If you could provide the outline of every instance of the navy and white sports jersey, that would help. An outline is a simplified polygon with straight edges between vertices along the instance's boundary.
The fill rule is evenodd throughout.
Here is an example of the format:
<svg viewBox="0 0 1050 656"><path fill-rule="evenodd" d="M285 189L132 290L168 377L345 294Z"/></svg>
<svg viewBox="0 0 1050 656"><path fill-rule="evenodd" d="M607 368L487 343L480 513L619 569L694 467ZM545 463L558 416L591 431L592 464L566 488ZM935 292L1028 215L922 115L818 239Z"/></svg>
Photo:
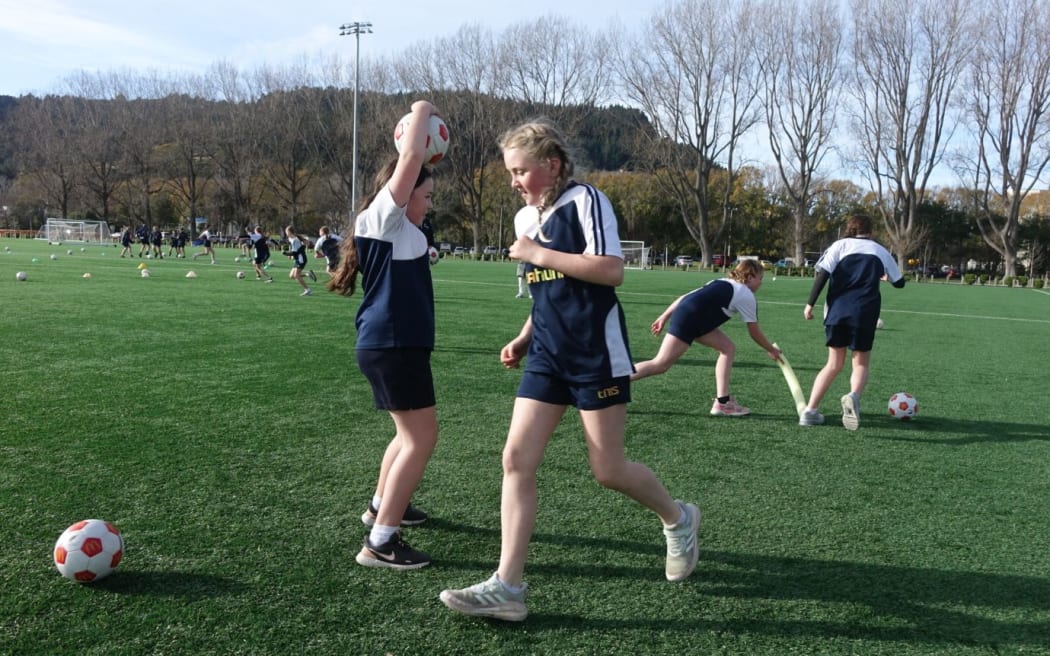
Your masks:
<svg viewBox="0 0 1050 656"><path fill-rule="evenodd" d="M435 341L434 301L427 240L423 232L408 219L404 208L397 206L388 188L384 187L370 206L357 217L354 237L362 283L363 296L355 321L358 333L356 347L360 349L382 349L407 347L432 349Z"/></svg>
<svg viewBox="0 0 1050 656"><path fill-rule="evenodd" d="M204 230L197 236L203 247L211 247L211 236L209 230Z"/></svg>
<svg viewBox="0 0 1050 656"><path fill-rule="evenodd" d="M827 312L824 325L874 326L881 312L881 297L879 282L883 275L887 276L890 282L900 281L902 275L893 257L883 246L871 239L859 238L844 238L833 243L818 260L816 267L829 273L830 279L826 298Z"/></svg>
<svg viewBox="0 0 1050 656"><path fill-rule="evenodd" d="M757 323L757 303L753 292L744 284L728 278L711 281L702 287L686 294L672 312L668 325L668 333L687 342L691 342L727 322L732 316L739 315L745 323Z"/></svg>
<svg viewBox="0 0 1050 656"><path fill-rule="evenodd" d="M307 261L305 244L297 237L290 238L289 253L292 255L294 267L300 269L305 268Z"/></svg>
<svg viewBox="0 0 1050 656"><path fill-rule="evenodd" d="M552 269L544 269L527 262L525 277L534 300L531 314L533 333L526 361L526 371L552 376L574 383L594 382L630 375L634 371L629 349L625 319L613 287L576 280ZM615 214L607 197L591 185L572 183L542 216L542 232L549 241L541 240L534 208L525 208L515 217L515 231L518 236L528 236L545 248L570 253L622 257Z"/></svg>
<svg viewBox="0 0 1050 656"><path fill-rule="evenodd" d="M249 235L252 248L254 248L256 253L256 259L261 262L269 258L270 254L270 250L267 238L259 232L254 232Z"/></svg>

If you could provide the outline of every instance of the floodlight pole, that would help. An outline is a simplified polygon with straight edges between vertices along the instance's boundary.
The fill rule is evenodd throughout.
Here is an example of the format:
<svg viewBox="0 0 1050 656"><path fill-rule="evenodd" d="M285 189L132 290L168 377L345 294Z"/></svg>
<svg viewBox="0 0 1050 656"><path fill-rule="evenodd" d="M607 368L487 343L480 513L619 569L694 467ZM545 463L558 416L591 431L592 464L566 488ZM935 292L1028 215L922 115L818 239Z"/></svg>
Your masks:
<svg viewBox="0 0 1050 656"><path fill-rule="evenodd" d="M355 72L353 104L352 157L351 206L350 217L352 223L356 209L357 174L358 132L358 108L360 44L360 34L372 34L372 23L356 21L342 24L340 28L339 36L355 36Z"/></svg>

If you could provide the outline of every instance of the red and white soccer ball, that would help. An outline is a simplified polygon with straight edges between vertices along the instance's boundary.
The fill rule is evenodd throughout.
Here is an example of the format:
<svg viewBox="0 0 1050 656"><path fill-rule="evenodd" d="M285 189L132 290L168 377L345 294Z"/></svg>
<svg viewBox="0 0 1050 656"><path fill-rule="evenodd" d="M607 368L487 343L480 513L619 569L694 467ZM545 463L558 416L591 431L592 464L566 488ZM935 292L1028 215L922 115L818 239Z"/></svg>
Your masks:
<svg viewBox="0 0 1050 656"><path fill-rule="evenodd" d="M449 147L449 131L447 126L439 116L431 115L426 143L425 158L430 165L434 165L443 158ZM402 117L395 127L394 134L394 144L400 154L402 147L402 141L413 114L409 113Z"/></svg>
<svg viewBox="0 0 1050 656"><path fill-rule="evenodd" d="M888 403L888 413L893 417L900 420L905 421L909 420L917 415L919 410L919 405L917 399L909 393L905 392L898 392L891 396Z"/></svg>
<svg viewBox="0 0 1050 656"><path fill-rule="evenodd" d="M432 266L436 265L439 261L440 255L438 249L431 245L428 249L429 264Z"/></svg>
<svg viewBox="0 0 1050 656"><path fill-rule="evenodd" d="M107 576L117 567L123 556L123 540L121 534L111 523L96 519L86 519L78 522L68 527L57 540L53 553L54 565L64 577L81 583L96 581Z"/></svg>

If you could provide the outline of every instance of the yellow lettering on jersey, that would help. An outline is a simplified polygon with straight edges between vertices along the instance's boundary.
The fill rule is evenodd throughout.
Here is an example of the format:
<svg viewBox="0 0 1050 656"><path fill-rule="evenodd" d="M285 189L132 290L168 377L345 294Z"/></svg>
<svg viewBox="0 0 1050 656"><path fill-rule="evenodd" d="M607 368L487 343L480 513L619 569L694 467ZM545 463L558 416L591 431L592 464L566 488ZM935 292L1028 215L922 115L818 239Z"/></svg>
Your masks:
<svg viewBox="0 0 1050 656"><path fill-rule="evenodd" d="M605 388L598 391L597 396L600 399L604 399L614 397L619 395L620 391L618 386L612 386L614 387Z"/></svg>
<svg viewBox="0 0 1050 656"><path fill-rule="evenodd" d="M535 269L526 274L526 280L528 284L538 283L539 282L560 279L565 277L563 273L552 269Z"/></svg>

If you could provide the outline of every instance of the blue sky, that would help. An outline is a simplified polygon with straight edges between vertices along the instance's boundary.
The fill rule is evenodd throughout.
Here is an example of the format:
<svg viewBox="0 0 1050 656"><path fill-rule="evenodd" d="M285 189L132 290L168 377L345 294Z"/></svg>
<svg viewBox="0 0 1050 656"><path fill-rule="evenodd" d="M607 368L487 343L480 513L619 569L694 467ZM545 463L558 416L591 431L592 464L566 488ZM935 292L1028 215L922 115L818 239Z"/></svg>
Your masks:
<svg viewBox="0 0 1050 656"><path fill-rule="evenodd" d="M64 79L78 71L179 71L202 72L217 61L228 61L240 68L251 68L262 63L277 64L336 52L352 58L353 39L338 36L338 25L351 21L371 21L375 33L361 38L361 58L397 53L416 41L453 35L462 25L476 22L495 31L550 15L563 16L579 26L607 27L613 15L627 25L644 22L658 4L624 0L531 0L527 2L480 2L476 0L444 0L440 2L361 0L352 3L327 0L276 1L272 0L185 0L173 4L122 0L0 0L0 95L40 94L60 89Z"/></svg>

